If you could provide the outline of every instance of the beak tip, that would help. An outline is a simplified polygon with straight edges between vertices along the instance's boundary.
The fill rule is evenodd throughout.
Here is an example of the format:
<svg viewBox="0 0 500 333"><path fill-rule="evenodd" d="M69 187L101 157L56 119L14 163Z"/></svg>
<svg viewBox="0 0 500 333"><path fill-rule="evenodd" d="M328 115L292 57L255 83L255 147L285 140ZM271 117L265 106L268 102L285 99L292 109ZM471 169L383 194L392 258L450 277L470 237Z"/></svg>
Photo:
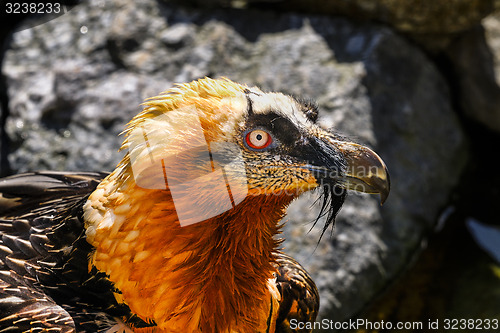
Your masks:
<svg viewBox="0 0 500 333"><path fill-rule="evenodd" d="M380 193L380 205L382 206L386 201L389 195L389 190L387 190L389 189L385 190L381 192Z"/></svg>
<svg viewBox="0 0 500 333"><path fill-rule="evenodd" d="M389 173L384 163L385 179L384 186L382 187L380 191L380 195L381 205L383 205L387 199L389 195L390 191L391 184L390 183L390 178Z"/></svg>
<svg viewBox="0 0 500 333"><path fill-rule="evenodd" d="M382 206L389 196L390 188L390 179L388 170L384 162L379 155L369 148L352 142L342 141L337 141L333 140L331 143L336 145L346 160L347 168L345 175L345 180L343 184L346 189L362 192L380 195L380 202Z"/></svg>

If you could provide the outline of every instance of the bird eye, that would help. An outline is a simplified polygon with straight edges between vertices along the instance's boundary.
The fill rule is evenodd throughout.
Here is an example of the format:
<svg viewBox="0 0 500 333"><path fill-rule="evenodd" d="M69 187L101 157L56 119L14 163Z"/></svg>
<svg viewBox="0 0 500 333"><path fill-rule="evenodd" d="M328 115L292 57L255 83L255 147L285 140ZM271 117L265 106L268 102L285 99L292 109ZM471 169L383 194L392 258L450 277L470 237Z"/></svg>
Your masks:
<svg viewBox="0 0 500 333"><path fill-rule="evenodd" d="M268 147L272 142L272 138L270 134L263 130L254 130L247 133L245 139L248 146L254 149L263 149Z"/></svg>

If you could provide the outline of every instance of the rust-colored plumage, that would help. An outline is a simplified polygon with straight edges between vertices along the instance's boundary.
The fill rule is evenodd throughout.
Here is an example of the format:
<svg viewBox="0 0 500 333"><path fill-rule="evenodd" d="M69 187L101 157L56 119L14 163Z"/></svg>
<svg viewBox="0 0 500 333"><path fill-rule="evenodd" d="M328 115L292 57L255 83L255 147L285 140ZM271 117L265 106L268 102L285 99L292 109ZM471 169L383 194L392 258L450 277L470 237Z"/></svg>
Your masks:
<svg viewBox="0 0 500 333"><path fill-rule="evenodd" d="M316 125L317 110L314 105L277 93L267 93L223 79L204 79L177 86L145 102L143 111L130 122L122 148L126 156L111 174L69 173L39 173L8 178L0 182L0 231L2 238L0 245L0 297L9 300L0 312L9 314L0 319L0 326L15 325L27 330L33 327L61 327L61 331L102 330L112 332L124 327L137 332L288 332L290 317L305 321L315 319L319 303L317 290L307 272L291 258L280 252L279 223L291 201L306 191L322 187L325 200L322 213L328 214L327 225L332 222L348 189L380 194L384 200L389 190L387 171L381 159L368 148L346 141ZM36 298L45 300L47 307L36 310L49 318L61 313L57 320L46 319L31 323L16 320L11 316L28 317ZM39 191L29 196L27 191Z"/></svg>

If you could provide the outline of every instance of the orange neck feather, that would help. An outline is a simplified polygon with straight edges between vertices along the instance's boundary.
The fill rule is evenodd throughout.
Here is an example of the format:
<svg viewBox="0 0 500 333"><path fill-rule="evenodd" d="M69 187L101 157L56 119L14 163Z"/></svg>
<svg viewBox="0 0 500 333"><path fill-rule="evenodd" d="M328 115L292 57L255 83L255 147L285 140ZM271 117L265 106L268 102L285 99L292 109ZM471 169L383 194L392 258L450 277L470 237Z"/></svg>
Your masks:
<svg viewBox="0 0 500 333"><path fill-rule="evenodd" d="M275 238L281 228L278 224L293 197L287 196L249 196L233 209L206 221L180 228L171 196L168 190L148 190L137 187L130 177L124 180L113 174L90 197L85 208L87 223L87 239L97 249L92 257L92 264L105 273L122 293L116 295L117 299L128 304L132 311L145 320L154 320L159 328L158 332L180 331L227 332L235 331L246 332L265 330L270 311L275 312L277 299L275 287L270 281L275 271L273 253L278 248L280 241Z"/></svg>

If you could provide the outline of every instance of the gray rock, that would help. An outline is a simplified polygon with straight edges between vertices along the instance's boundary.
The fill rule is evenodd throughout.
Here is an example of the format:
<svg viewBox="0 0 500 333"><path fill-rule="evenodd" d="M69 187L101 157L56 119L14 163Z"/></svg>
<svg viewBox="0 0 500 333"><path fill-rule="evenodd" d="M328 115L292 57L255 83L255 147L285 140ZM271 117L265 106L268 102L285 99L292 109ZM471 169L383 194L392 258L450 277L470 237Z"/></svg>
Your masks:
<svg viewBox="0 0 500 333"><path fill-rule="evenodd" d="M483 22L483 26L471 31L457 39L451 46L448 51L449 58L454 63L455 69L459 84L461 105L465 113L470 117L488 128L500 133L500 11L497 12L487 17Z"/></svg>
<svg viewBox="0 0 500 333"><path fill-rule="evenodd" d="M491 37L487 40L485 34L485 30L481 25L462 34L453 41L446 49L446 55L451 65L450 71L453 78L458 102L465 115L488 128L495 131L500 132L500 93L499 80L495 78L495 57L494 52L500 53L500 49L495 48L495 33L498 28L495 24L496 19L493 17L486 20L488 29L487 34ZM490 42L493 47L488 47Z"/></svg>
<svg viewBox="0 0 500 333"><path fill-rule="evenodd" d="M16 33L6 55L2 70L7 79L10 111L6 129L13 143L9 157L11 165L18 172L43 169L74 170L111 170L123 155L115 152L122 139L116 137L126 122L139 110L142 99L166 89L174 82L190 80L205 76L226 76L236 81L316 99L322 108L320 122L374 148L385 160L391 173L392 191L386 204L380 208L377 197L351 194L340 214L333 237L326 236L318 243L321 222L308 234L318 210L313 204L314 193L295 201L288 210L285 248L310 271L319 287L322 299L320 317L341 321L355 314L402 270L406 267L452 191L464 164L467 148L461 129L451 107L446 83L431 63L420 51L386 28L373 25L356 25L341 19L237 10L191 11L150 0L122 6L123 0L85 3L58 19L37 27Z"/></svg>
<svg viewBox="0 0 500 333"><path fill-rule="evenodd" d="M173 2L207 8L224 7L247 8L265 8L282 12L291 12L316 14L347 17L357 21L366 21L384 23L412 38L416 42L430 52L437 53L444 49L455 36L476 26L481 24L481 20L493 11L498 5L498 1L492 0L438 0L432 1L410 0L360 0L338 1L310 0L163 0L167 2Z"/></svg>
<svg viewBox="0 0 500 333"><path fill-rule="evenodd" d="M494 63L494 70L497 84L500 84L500 7L496 12L490 15L483 20L483 25L485 29L486 40L489 47L493 55Z"/></svg>
<svg viewBox="0 0 500 333"><path fill-rule="evenodd" d="M289 1L281 1L282 7L290 10L304 11L334 15L341 15L357 19L368 19L388 24L400 31L421 34L447 34L465 31L476 25L494 9L494 0L442 0L430 1L408 0L362 0L340 1L302 0L291 0ZM257 2L262 0L249 0Z"/></svg>

